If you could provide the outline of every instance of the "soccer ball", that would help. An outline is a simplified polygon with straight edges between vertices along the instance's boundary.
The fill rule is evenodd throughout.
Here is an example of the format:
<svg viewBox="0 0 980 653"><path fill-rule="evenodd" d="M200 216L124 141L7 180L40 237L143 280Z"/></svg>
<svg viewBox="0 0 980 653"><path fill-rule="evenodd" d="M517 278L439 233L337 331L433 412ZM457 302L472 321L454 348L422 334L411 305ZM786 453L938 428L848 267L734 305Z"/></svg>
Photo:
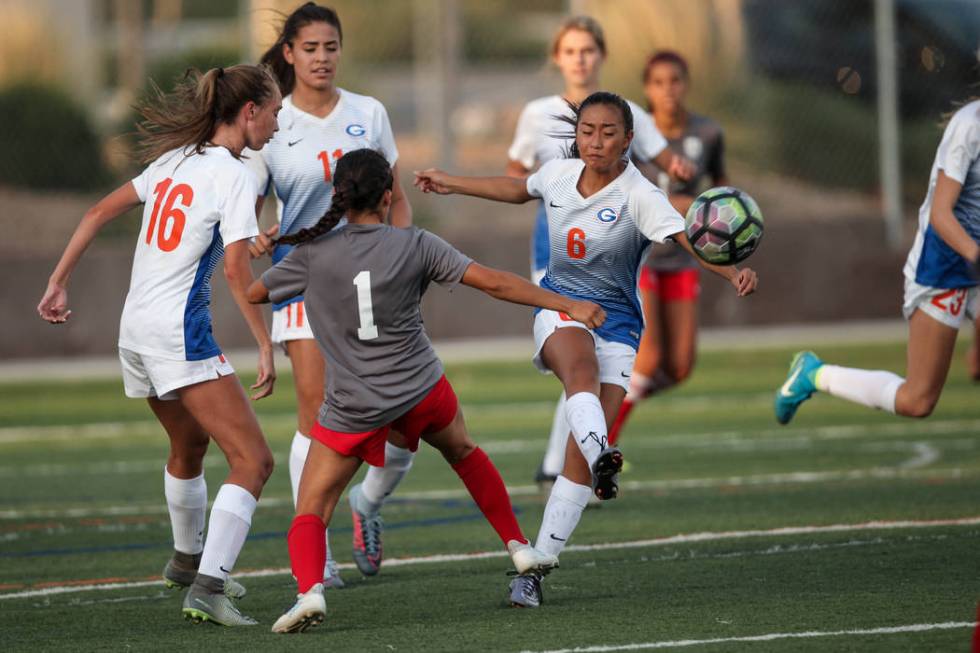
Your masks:
<svg viewBox="0 0 980 653"><path fill-rule="evenodd" d="M717 187L708 190L698 196L690 206L685 219L685 229L687 237L698 256L707 262L718 265L731 265L745 260L756 250L763 236L763 217L757 204L749 195L734 187Z"/></svg>

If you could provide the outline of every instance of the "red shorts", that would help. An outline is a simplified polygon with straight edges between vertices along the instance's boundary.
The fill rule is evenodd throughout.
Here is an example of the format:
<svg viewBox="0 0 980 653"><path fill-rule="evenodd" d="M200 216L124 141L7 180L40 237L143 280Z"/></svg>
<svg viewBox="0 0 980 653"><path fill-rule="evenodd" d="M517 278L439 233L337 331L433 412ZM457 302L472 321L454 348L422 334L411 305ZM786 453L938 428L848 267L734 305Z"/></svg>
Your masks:
<svg viewBox="0 0 980 653"><path fill-rule="evenodd" d="M700 271L694 267L677 271L655 271L648 266L643 266L639 281L639 289L652 292L658 296L660 300L665 302L680 301L696 301L700 293Z"/></svg>
<svg viewBox="0 0 980 653"><path fill-rule="evenodd" d="M445 429L454 419L458 411L458 400L452 387L444 375L443 375L424 398L414 407L391 423L370 431L358 433L347 433L331 430L316 422L311 430L311 437L340 454L346 456L355 456L373 466L383 467L385 462L385 446L390 428L394 429L403 435L409 449L413 452L417 450L421 436Z"/></svg>

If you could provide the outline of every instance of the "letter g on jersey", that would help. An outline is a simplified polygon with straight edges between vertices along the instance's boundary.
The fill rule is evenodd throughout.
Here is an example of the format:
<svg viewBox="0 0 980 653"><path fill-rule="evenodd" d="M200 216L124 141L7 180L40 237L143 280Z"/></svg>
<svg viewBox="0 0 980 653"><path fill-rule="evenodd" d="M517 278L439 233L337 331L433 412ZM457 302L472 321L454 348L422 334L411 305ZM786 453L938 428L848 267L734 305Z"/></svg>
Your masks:
<svg viewBox="0 0 980 653"><path fill-rule="evenodd" d="M362 136L366 133L366 129L361 125L356 123L352 123L347 126L345 130L347 134L354 137L358 137Z"/></svg>
<svg viewBox="0 0 980 653"><path fill-rule="evenodd" d="M610 208L603 208L597 213L597 217L601 222L606 223L611 223L617 221L618 216L614 209Z"/></svg>

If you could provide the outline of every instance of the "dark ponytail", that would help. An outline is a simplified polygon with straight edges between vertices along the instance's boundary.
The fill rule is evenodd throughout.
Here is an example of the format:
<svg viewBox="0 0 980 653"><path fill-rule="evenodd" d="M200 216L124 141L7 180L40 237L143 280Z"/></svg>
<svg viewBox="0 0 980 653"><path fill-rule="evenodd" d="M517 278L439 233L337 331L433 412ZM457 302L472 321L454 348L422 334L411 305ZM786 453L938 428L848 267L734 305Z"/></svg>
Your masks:
<svg viewBox="0 0 980 653"><path fill-rule="evenodd" d="M364 148L348 152L337 161L334 177L334 190L331 206L323 217L313 226L278 239L276 244L296 245L310 241L333 230L348 211L361 212L378 208L385 192L393 189L393 175L391 166L382 154L374 150Z"/></svg>
<svg viewBox="0 0 980 653"><path fill-rule="evenodd" d="M288 43L293 48L293 42L301 28L312 23L322 22L331 25L337 30L341 45L343 41L343 36L340 19L336 11L330 8L321 6L313 2L307 2L291 13L284 21L278 39L261 57L260 63L266 65L272 70L279 82L280 89L283 96L290 94L295 86L295 72L292 65L285 60L283 53L283 46Z"/></svg>
<svg viewBox="0 0 980 653"><path fill-rule="evenodd" d="M633 130L634 125L632 112L627 101L619 95L609 92L599 91L591 94L578 105L569 101L565 101L573 115L557 115L552 117L573 127L572 133L554 133L548 134L550 137L573 141L568 152L568 158L580 158L580 154L575 137L581 116L585 109L593 105L605 105L617 108L621 113L626 134L630 134Z"/></svg>

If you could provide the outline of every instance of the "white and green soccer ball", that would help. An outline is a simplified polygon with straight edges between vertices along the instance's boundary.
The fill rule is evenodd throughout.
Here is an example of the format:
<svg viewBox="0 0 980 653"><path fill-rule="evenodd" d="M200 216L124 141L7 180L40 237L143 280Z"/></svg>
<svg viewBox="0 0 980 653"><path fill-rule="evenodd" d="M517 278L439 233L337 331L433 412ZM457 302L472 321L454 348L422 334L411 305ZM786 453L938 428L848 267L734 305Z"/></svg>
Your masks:
<svg viewBox="0 0 980 653"><path fill-rule="evenodd" d="M685 220L685 232L698 256L707 262L718 265L732 265L745 260L756 250L762 238L764 229L763 217L757 203L746 193L736 188L727 186L709 189L696 198L687 212Z"/></svg>

